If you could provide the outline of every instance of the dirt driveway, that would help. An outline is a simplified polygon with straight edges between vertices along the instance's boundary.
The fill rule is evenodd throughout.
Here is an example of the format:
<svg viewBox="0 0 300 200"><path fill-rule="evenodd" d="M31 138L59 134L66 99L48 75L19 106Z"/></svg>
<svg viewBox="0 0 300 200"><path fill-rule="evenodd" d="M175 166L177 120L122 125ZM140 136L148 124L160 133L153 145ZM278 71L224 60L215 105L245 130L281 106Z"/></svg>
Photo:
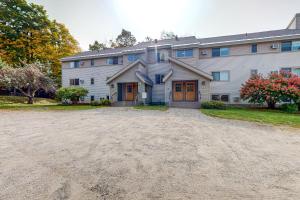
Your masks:
<svg viewBox="0 0 300 200"><path fill-rule="evenodd" d="M179 200L186 199L281 199L300 199L300 131L277 128L242 122L231 121L209 118L201 114L198 110L180 109L171 109L165 112L136 110L129 108L107 108L99 110L59 112L12 112L0 111L0 200L33 199L126 199L130 200L161 199Z"/></svg>

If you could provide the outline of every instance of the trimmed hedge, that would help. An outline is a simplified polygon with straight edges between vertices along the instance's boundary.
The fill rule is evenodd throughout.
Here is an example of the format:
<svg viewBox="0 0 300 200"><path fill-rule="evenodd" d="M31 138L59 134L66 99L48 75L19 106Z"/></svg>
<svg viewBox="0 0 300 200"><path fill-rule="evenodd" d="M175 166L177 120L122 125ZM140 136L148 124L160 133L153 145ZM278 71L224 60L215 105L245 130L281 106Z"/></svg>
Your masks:
<svg viewBox="0 0 300 200"><path fill-rule="evenodd" d="M224 103L220 101L203 101L201 104L201 108L208 109L226 109L226 107Z"/></svg>

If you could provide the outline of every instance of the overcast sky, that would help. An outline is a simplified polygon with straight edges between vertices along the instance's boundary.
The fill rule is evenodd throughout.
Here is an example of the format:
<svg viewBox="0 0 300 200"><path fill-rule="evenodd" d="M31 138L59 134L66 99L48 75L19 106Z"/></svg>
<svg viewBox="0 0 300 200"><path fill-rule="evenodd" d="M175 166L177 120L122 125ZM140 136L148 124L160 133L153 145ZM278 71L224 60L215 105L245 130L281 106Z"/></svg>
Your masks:
<svg viewBox="0 0 300 200"><path fill-rule="evenodd" d="M122 28L131 31L138 41L142 41L147 36L154 38L159 38L161 31L171 31L180 36L187 36L194 35L198 37L207 37L271 30L280 29L284 29L288 24L296 13L300 11L300 0L179 0L77 0L27 0L30 2L43 5L47 11L51 19L56 19L58 22L63 23L67 26L71 33L77 40L83 50L87 50L89 44L95 40L106 42L115 37L120 33Z"/></svg>

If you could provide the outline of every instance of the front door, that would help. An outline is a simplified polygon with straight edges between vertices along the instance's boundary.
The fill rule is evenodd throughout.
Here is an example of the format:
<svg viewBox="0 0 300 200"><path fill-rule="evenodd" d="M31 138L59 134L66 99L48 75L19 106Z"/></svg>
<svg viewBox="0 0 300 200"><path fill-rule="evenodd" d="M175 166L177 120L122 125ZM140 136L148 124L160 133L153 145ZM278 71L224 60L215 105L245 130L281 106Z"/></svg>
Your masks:
<svg viewBox="0 0 300 200"><path fill-rule="evenodd" d="M137 93L137 83L125 83L125 101L134 101L135 99L135 97Z"/></svg>
<svg viewBox="0 0 300 200"><path fill-rule="evenodd" d="M177 82L173 82L173 100L176 101L183 101L184 99L184 93L183 82L181 81L175 81Z"/></svg>
<svg viewBox="0 0 300 200"><path fill-rule="evenodd" d="M197 81L174 81L172 90L173 92L173 101L197 101Z"/></svg>
<svg viewBox="0 0 300 200"><path fill-rule="evenodd" d="M194 81L190 81L192 82L185 82L185 93L186 91L185 95L186 99L184 100L189 101L196 101L196 82Z"/></svg>

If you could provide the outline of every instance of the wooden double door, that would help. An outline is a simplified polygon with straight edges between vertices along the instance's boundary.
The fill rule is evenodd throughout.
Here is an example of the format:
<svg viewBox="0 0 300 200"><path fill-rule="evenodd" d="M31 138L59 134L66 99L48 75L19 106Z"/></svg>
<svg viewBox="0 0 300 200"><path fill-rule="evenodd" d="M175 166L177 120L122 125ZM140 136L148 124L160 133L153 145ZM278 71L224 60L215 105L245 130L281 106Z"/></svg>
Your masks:
<svg viewBox="0 0 300 200"><path fill-rule="evenodd" d="M134 101L137 94L137 83L125 83L125 101Z"/></svg>
<svg viewBox="0 0 300 200"><path fill-rule="evenodd" d="M196 101L198 100L197 95L197 85L198 81L173 81L172 86L173 101Z"/></svg>

